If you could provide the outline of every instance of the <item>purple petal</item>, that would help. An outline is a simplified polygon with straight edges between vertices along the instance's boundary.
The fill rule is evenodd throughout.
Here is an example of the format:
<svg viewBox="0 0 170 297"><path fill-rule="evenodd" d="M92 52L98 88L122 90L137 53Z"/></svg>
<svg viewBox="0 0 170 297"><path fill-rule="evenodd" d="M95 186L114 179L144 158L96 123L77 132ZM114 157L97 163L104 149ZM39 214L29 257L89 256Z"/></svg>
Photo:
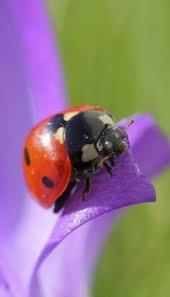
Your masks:
<svg viewBox="0 0 170 297"><path fill-rule="evenodd" d="M21 152L25 136L34 123L40 120L41 118L65 107L65 94L63 86L63 78L58 53L52 39L52 35L48 23L46 12L41 0L14 0L12 1L0 1L0 34L1 38L0 47L0 96L1 100L0 121L0 131L3 136L3 140L0 147L0 161L2 170L0 176L1 184L0 191L0 232L1 248L0 246L1 257L9 264L11 272L17 272L17 277L25 287L28 281L34 263L46 241L56 218L52 213L42 209L29 197L23 179L21 164ZM6 278L0 266L1 277ZM10 281L10 275L8 282L15 287L15 283Z"/></svg>
<svg viewBox="0 0 170 297"><path fill-rule="evenodd" d="M129 129L129 139L131 144L134 157L137 161L139 167L144 175L154 178L155 176L159 174L162 169L168 167L170 164L170 146L166 137L162 133L160 129L155 123L154 117L148 114L138 115L134 116L134 121L137 121L137 125L133 124ZM145 154L145 164L143 161L143 157ZM154 161L151 165L152 159Z"/></svg>
<svg viewBox="0 0 170 297"><path fill-rule="evenodd" d="M54 249L52 253L47 254L48 257L45 258L38 273L36 273L32 286L31 291L33 293L38 284L45 296L58 296L63 297L68 296L72 297L87 296L91 296L90 291L91 283L95 266L100 250L108 236L110 229L111 231L112 224L116 222L117 218L120 214L120 211L114 211L114 215L111 211L90 221L78 228L67 237ZM38 283L37 282L37 278L38 276Z"/></svg>
<svg viewBox="0 0 170 297"><path fill-rule="evenodd" d="M57 279L61 286L57 286L53 284L53 291L47 291L51 294L55 292L60 296L65 296L70 289L70 296L80 296L81 288L87 288L87 282L95 261L93 257L97 254L96 245L99 250L115 216L115 211L111 213L89 222L90 220L102 214L122 207L154 200L154 191L145 178L140 175L136 167L132 162L130 153L127 153L118 163L115 169L115 175L114 179L109 179L104 173L94 178L93 183L93 188L95 191L92 198L86 202L81 203L81 190L75 194L73 198L67 204L64 212L58 220L55 228L37 263L33 277L32 289L36 288L36 280L34 278L39 268L43 262L55 247L69 234L78 227L88 221L88 223L81 228L72 233L55 251L47 260L41 270L41 274L45 271L50 273L49 265L51 269L53 261L56 261L55 275L55 279ZM146 174L151 172L150 167L154 169L153 175L158 174L167 164L170 159L170 149L165 137L156 126L152 117L148 115L135 116L135 125L138 132L138 138L131 128L129 130L130 143L134 152L136 152L136 147L140 139L142 146L143 142L150 148L152 143L157 144L155 148L155 154L157 153L158 157L150 157L150 166L147 173L146 164L148 161L145 150L140 150L141 169L144 169ZM62 288L62 279L66 277L71 280ZM160 144L162 148L163 154L158 155ZM75 249L74 242L77 246L77 242L80 243L79 250ZM57 268L59 260L65 263ZM47 290L48 284L46 280L46 287L42 288ZM135 154L136 161L139 155ZM78 256L81 261L76 261ZM92 237L95 240L87 240ZM70 263L77 263L76 268L74 264ZM150 131L156 131L152 134ZM113 191L110 190L112 187Z"/></svg>
<svg viewBox="0 0 170 297"><path fill-rule="evenodd" d="M14 297L23 297L23 291L21 290L19 282L15 275L11 272L6 262L4 263L3 259L1 257L0 262L0 296L7 297L13 296Z"/></svg>
<svg viewBox="0 0 170 297"><path fill-rule="evenodd" d="M24 53L26 66L29 77L29 81L27 81L28 92L30 91L29 98L32 104L31 109L32 107L31 113L34 111L35 123L56 111L61 111L66 105L66 100L65 102L66 95L64 87L64 82L62 69L60 62L59 53L53 41L54 37L49 27L48 16L42 4L43 0L15 0L11 6L13 9L15 20L18 27Z"/></svg>

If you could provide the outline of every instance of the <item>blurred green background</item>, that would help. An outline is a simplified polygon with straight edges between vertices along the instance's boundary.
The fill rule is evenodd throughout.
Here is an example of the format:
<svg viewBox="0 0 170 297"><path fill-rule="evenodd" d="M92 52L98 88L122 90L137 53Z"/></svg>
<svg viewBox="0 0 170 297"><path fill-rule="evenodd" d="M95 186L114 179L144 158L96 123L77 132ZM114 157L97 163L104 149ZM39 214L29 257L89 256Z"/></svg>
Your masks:
<svg viewBox="0 0 170 297"><path fill-rule="evenodd" d="M170 2L166 0L151 1L119 0L48 0L49 6L60 47L65 70L66 82L72 104L91 103L103 106L113 113L118 120L136 112L148 111L153 113L164 131L170 136ZM93 290L93 296L98 297L163 297L170 297L170 169L155 181L158 201L154 204L143 205L130 209L121 219L119 223L113 231L106 245L97 268Z"/></svg>

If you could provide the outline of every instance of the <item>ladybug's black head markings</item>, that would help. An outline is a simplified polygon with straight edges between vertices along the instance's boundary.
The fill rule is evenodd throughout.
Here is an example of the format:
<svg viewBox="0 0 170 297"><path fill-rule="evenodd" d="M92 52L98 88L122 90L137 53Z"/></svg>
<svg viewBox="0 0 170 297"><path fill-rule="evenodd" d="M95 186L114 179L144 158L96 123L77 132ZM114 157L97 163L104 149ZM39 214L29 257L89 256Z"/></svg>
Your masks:
<svg viewBox="0 0 170 297"><path fill-rule="evenodd" d="M99 137L96 143L96 148L99 153L100 154L104 156L108 156L112 154L119 155L121 155L127 148L127 142L125 133L119 128L117 126L111 125L106 125L106 126Z"/></svg>

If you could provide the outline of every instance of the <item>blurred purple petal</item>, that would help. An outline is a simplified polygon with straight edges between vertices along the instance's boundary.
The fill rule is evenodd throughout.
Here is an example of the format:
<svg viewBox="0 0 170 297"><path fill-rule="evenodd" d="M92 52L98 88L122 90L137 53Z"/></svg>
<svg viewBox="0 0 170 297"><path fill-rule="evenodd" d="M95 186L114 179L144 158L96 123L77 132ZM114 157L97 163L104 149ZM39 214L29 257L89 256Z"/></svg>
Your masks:
<svg viewBox="0 0 170 297"><path fill-rule="evenodd" d="M15 274L13 274L9 268L9 267L6 262L4 264L4 261L1 257L0 260L0 296L3 297L24 297L23 292L21 289L20 284Z"/></svg>
<svg viewBox="0 0 170 297"><path fill-rule="evenodd" d="M61 111L66 105L66 93L64 87L63 71L60 62L59 53L54 43L54 37L51 28L50 29L46 9L44 9L42 0L14 0L12 6L17 27L18 26L20 38L22 43L22 48L29 78L27 85L28 90L32 104L31 109L32 107L31 113L34 112L35 120L37 122L55 112L53 111Z"/></svg>
<svg viewBox="0 0 170 297"><path fill-rule="evenodd" d="M57 50L54 44L47 18L46 11L41 0L13 0L13 1L0 1L0 34L1 38L0 45L0 102L1 104L0 131L3 136L3 142L1 142L0 151L1 172L0 177L1 182L0 193L1 204L0 211L0 237L1 243L0 252L4 262L8 262L9 269L19 280L24 287L28 283L32 268L34 263L46 241L56 218L52 213L44 210L32 200L27 192L23 178L21 166L21 152L25 136L34 123L40 120L41 118L65 107L65 92L63 86L63 80L61 68ZM0 279L5 278L5 275L0 267ZM9 281L10 285L15 287L15 282Z"/></svg>
<svg viewBox="0 0 170 297"><path fill-rule="evenodd" d="M81 296L85 292L87 293L98 254L107 236L113 222L119 213L119 211L113 211L90 221L94 216L98 215L115 208L120 207L117 195L114 201L114 194L107 193L107 202L104 198L100 204L100 194L95 198L93 194L92 199L88 201L86 206L82 206L80 195L78 193L67 205L63 214L59 219L47 245L45 247L37 264L35 271L33 278L32 288L34 291L38 284L38 279L34 278L35 276L38 277L37 272L41 265L39 277L43 291L52 296L55 292L58 296L67 296L70 289L70 296ZM132 150L135 154L135 158L137 162L140 155L140 170L150 177L154 176L162 171L170 160L170 148L166 138L156 125L154 119L148 115L139 115L135 117L135 124L129 128L129 137ZM121 207L132 203L144 202L146 197L144 191L140 201L133 200L131 195L130 202L127 199L128 194L123 198ZM149 154L153 143L155 146L155 154L158 155L156 159L154 154L150 156L150 166L145 166L148 161L147 155ZM141 144L147 146L148 153L146 156L146 150L140 150L140 154L136 155L139 139ZM105 178L106 189L111 182L113 189L116 182L110 179L108 182ZM76 228L86 221L89 221L84 226L75 230ZM49 280L46 277L46 282L45 287L43 281L48 272ZM96 193L100 193L97 189L101 185L96 184ZM126 126L126 121L120 123L121 126ZM64 285L63 280L67 278L69 281ZM135 197L140 199L137 191ZM162 154L158 154L161 146ZM134 133L134 127L138 133ZM115 169L116 173L119 174L116 168ZM127 169L123 167L123 172ZM120 194L119 189L116 192ZM99 175L96 179L101 178ZM69 237L65 238L69 233ZM150 168L153 168L152 173ZM74 229L75 231L70 234ZM64 238L66 239L61 243ZM83 209L81 211L81 205ZM103 190L101 186L101 191Z"/></svg>

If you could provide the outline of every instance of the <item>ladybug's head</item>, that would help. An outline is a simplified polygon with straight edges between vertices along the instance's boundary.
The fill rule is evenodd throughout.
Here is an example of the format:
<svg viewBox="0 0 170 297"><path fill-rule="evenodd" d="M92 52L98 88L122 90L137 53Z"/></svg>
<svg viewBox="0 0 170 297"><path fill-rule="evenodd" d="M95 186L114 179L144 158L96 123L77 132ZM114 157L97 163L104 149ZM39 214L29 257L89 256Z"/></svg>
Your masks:
<svg viewBox="0 0 170 297"><path fill-rule="evenodd" d="M96 144L96 148L99 153L104 156L108 156L112 154L120 155L124 152L125 152L128 146L127 141L126 135L124 131L118 127L117 126L109 125L111 126L106 126L100 135L98 139Z"/></svg>

